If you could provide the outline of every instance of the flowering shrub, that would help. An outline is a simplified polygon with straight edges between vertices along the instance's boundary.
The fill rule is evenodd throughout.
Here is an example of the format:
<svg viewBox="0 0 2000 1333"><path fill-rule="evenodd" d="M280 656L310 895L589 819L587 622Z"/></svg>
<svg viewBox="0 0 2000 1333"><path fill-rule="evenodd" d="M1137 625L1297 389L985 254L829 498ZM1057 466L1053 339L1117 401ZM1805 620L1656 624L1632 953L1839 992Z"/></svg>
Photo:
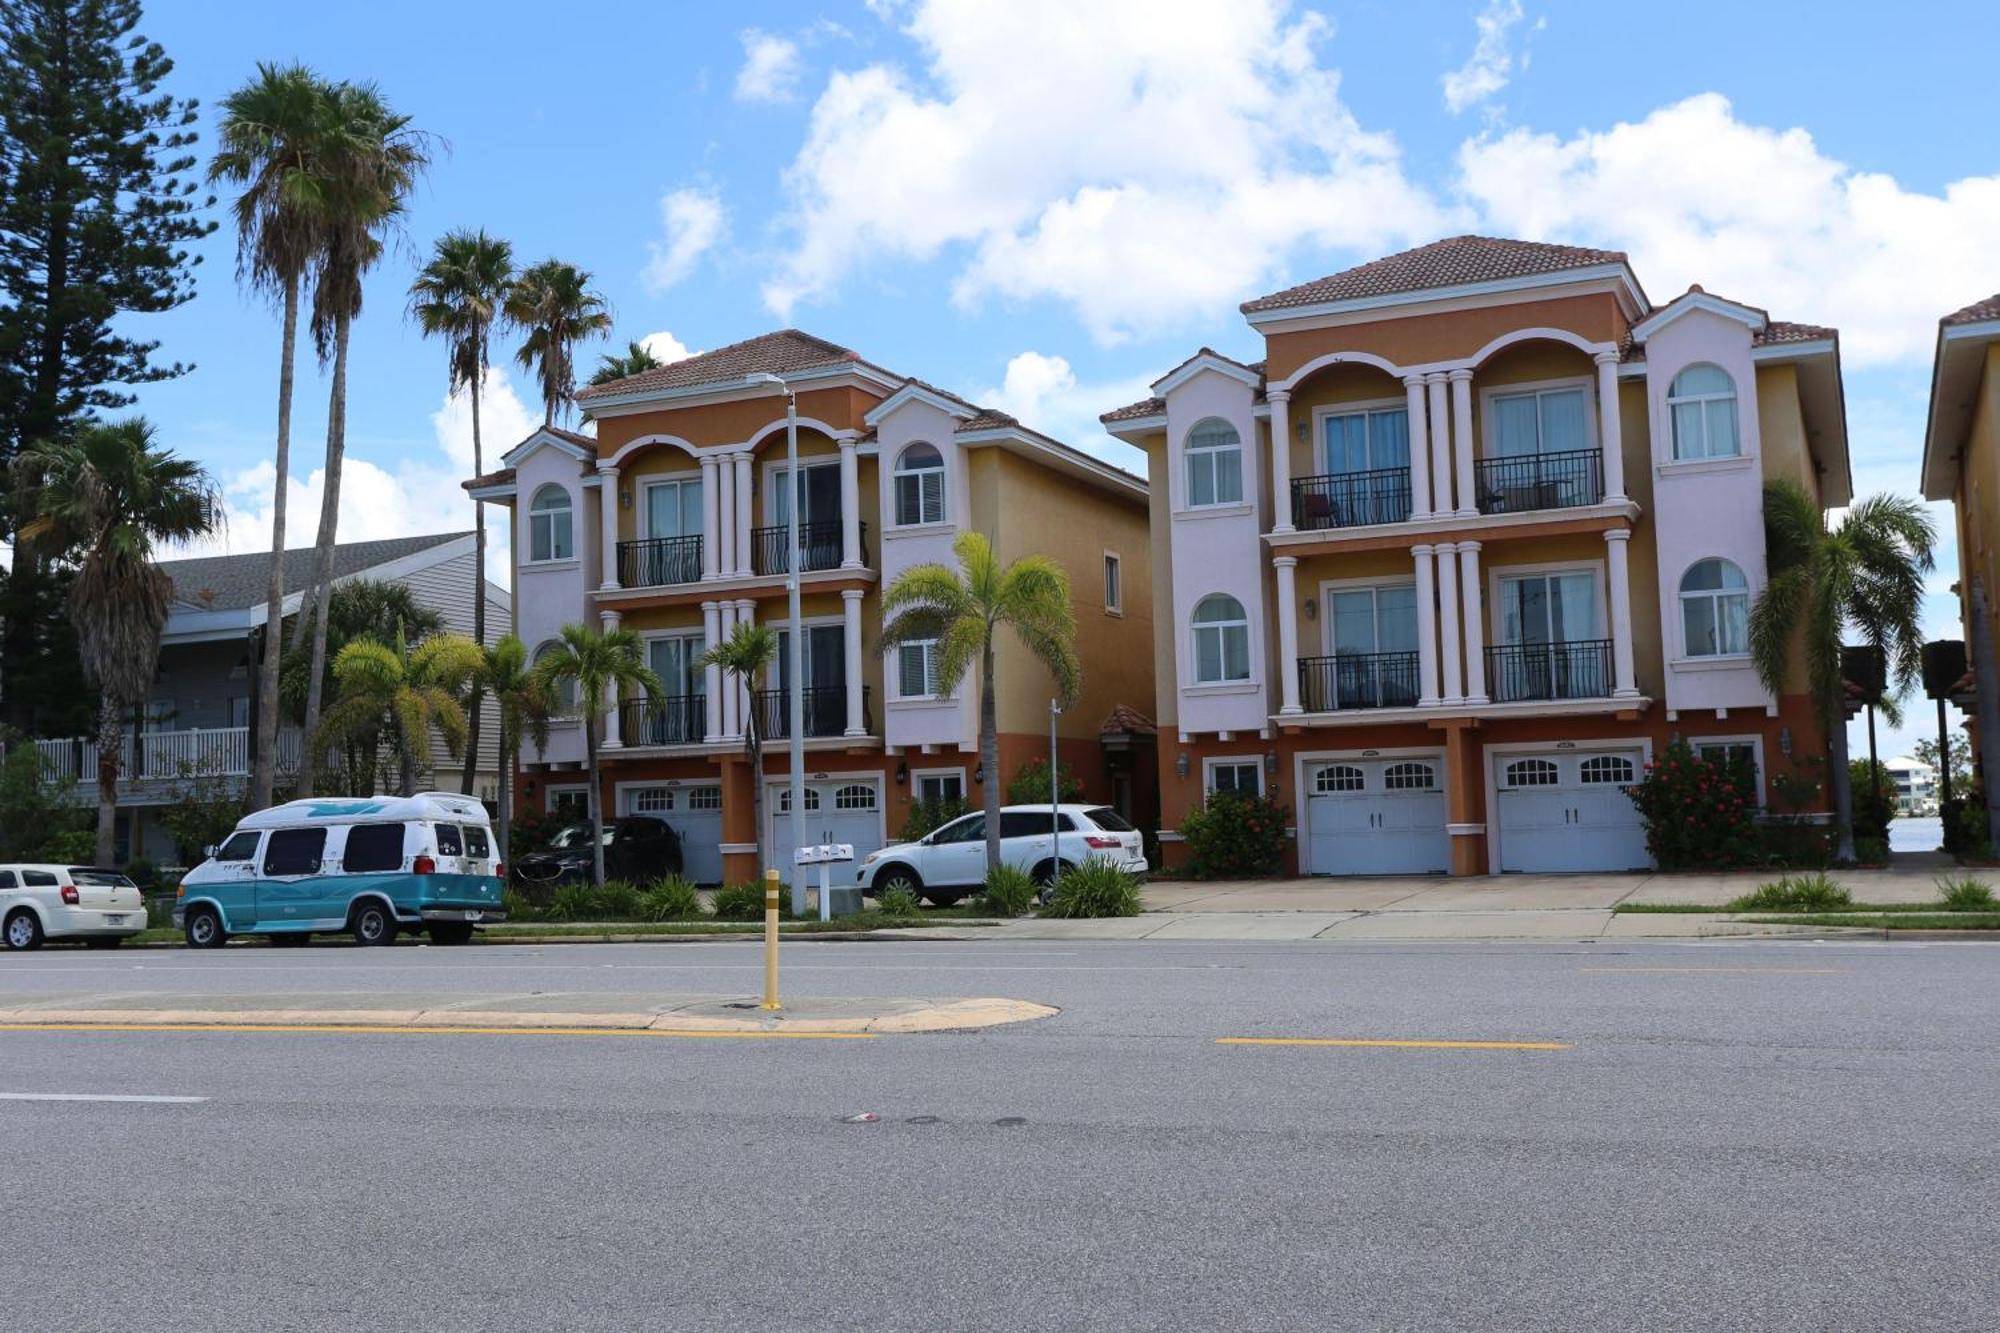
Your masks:
<svg viewBox="0 0 2000 1333"><path fill-rule="evenodd" d="M1267 797L1225 792L1211 793L1204 805L1189 812L1182 822L1182 832L1190 850L1189 874L1198 880L1273 875L1282 869L1289 809Z"/></svg>
<svg viewBox="0 0 2000 1333"><path fill-rule="evenodd" d="M1684 743L1677 743L1647 765L1643 780L1627 790L1645 824L1648 848L1661 869L1719 869L1755 863L1762 845L1756 828L1755 786L1750 774L1724 763L1699 757Z"/></svg>

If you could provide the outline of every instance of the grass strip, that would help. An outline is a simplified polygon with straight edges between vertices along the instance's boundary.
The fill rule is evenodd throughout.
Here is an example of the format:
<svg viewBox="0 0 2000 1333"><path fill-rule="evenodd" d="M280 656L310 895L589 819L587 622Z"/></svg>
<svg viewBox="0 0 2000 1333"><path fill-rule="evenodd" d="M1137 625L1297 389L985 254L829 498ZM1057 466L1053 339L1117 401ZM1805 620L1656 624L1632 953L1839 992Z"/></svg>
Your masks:
<svg viewBox="0 0 2000 1333"><path fill-rule="evenodd" d="M1751 924L1771 924L1881 929L1886 930L1969 930L2000 931L2000 912L1950 912L1920 906L1914 910L1899 909L1892 911L1747 916L1738 918Z"/></svg>
<svg viewBox="0 0 2000 1333"><path fill-rule="evenodd" d="M1996 915L1990 912L1981 913L1948 908L1936 902L1912 903L1859 903L1802 914L1815 917L1856 914L1891 914ZM1735 909L1726 904L1708 905L1686 904L1629 904L1617 904L1612 910L1614 914L1682 914L1741 915L1744 909Z"/></svg>

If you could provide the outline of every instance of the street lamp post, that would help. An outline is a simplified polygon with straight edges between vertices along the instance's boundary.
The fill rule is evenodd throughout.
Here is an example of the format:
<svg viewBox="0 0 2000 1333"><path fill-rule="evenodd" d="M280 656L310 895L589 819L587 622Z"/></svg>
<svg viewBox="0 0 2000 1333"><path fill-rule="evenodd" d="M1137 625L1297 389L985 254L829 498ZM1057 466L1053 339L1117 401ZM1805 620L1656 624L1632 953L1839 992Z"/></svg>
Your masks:
<svg viewBox="0 0 2000 1333"><path fill-rule="evenodd" d="M794 914L803 914L805 908L803 873L797 862L797 850L805 846L804 769L803 647L801 617L799 508L801 495L798 472L796 393L782 377L767 372L752 377L753 381L775 384L785 394L787 403L787 461L785 485L791 493L786 497L787 526L788 658L790 684L785 693L789 720L790 790L793 863L788 869ZM752 777L761 783L761 773Z"/></svg>

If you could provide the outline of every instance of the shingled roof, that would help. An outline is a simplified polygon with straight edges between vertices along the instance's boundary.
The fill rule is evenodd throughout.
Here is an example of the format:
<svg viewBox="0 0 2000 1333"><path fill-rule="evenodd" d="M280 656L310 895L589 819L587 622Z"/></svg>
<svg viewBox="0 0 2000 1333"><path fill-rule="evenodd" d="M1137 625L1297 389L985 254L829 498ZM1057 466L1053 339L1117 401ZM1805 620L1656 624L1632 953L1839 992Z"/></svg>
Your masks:
<svg viewBox="0 0 2000 1333"><path fill-rule="evenodd" d="M1947 315L1940 320L1940 325L1944 327L2000 320L2000 295L1995 295Z"/></svg>
<svg viewBox="0 0 2000 1333"><path fill-rule="evenodd" d="M268 551L237 555L165 561L158 566L173 581L175 602L203 610L242 610L265 603L271 557ZM342 579L472 535L467 531L364 542L339 544L334 547L334 579ZM289 593L305 586L315 548L301 547L284 552L284 585Z"/></svg>
<svg viewBox="0 0 2000 1333"><path fill-rule="evenodd" d="M781 374L863 361L857 352L796 329L789 328L754 337L617 380L580 389L575 396L580 404L611 396L686 388L705 384L737 382L755 373Z"/></svg>
<svg viewBox="0 0 2000 1333"><path fill-rule="evenodd" d="M1434 242L1243 303L1240 308L1245 314L1545 274L1626 261L1625 252L1464 234Z"/></svg>

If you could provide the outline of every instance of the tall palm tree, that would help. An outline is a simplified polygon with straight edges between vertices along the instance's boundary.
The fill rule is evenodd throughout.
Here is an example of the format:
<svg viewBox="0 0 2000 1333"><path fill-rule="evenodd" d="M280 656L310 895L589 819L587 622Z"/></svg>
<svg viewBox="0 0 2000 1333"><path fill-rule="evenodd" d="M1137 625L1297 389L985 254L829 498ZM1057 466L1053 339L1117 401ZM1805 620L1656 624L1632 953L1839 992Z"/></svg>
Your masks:
<svg viewBox="0 0 2000 1333"><path fill-rule="evenodd" d="M531 675L553 697L565 683L574 687L584 728L589 779L588 809L591 826L595 881L600 886L604 881L599 754L602 719L607 707L616 707L627 690L643 690L656 695L664 693L663 684L646 663L643 642L636 632L622 627L601 632L581 624L564 625L557 643L534 665Z"/></svg>
<svg viewBox="0 0 2000 1333"><path fill-rule="evenodd" d="M322 363L332 367L322 505L309 590L310 609L301 608L311 627L312 656L305 721L307 735L317 732L326 657L327 602L331 592L346 421L348 347L352 323L362 309L362 279L384 252L383 234L394 223L430 158L429 136L411 127L410 118L394 113L373 84L338 83L329 91L326 199L322 247L315 260L316 276L310 328ZM311 765L300 774L300 795L310 794Z"/></svg>
<svg viewBox="0 0 2000 1333"><path fill-rule="evenodd" d="M1846 731L1848 691L1841 667L1842 640L1849 628L1884 656L1893 696L1902 697L1921 673L1922 632L1920 623L1924 578L1933 569L1935 532L1919 501L1883 494L1853 504L1838 527L1829 527L1819 503L1794 481L1774 481L1766 485L1763 502L1768 579L1750 614L1750 649L1762 683L1775 695L1782 693L1802 649L1809 693L1825 732L1840 859L1854 859L1851 780Z"/></svg>
<svg viewBox="0 0 2000 1333"><path fill-rule="evenodd" d="M153 426L137 416L117 423L88 423L68 441L34 443L14 463L33 515L18 531L22 543L76 558L77 568L68 596L85 676L98 688L98 801L95 860L101 867L113 864L116 802L124 720L144 698L156 675L161 636L172 596L172 580L150 559L157 544L185 542L213 530L221 501L214 481L200 465L156 445Z"/></svg>
<svg viewBox="0 0 2000 1333"><path fill-rule="evenodd" d="M779 640L775 630L764 624L738 623L729 638L708 648L701 660L703 667L713 666L721 670L728 688L741 688L753 696L764 673L777 656ZM762 769L762 741L757 708L751 707L745 710L743 737L746 758L751 777L753 810L760 865L765 864L763 803L765 786Z"/></svg>
<svg viewBox="0 0 2000 1333"><path fill-rule="evenodd" d="M598 369L591 375L589 383L594 386L633 376L665 365L653 353L637 341L630 341L626 353L608 353L601 356Z"/></svg>
<svg viewBox="0 0 2000 1333"><path fill-rule="evenodd" d="M238 276L254 290L277 297L282 313L271 562L266 587L265 641L258 669L257 745L253 761L251 808L269 806L274 789L284 591L283 558L286 540L291 412L301 285L323 244L323 214L328 185L324 173L327 84L304 65L259 64L256 77L223 99L217 151L208 168L208 180L241 188L232 208L238 236Z"/></svg>
<svg viewBox="0 0 2000 1333"><path fill-rule="evenodd" d="M469 638L449 633L434 635L410 649L400 641L394 647L369 638L358 639L344 646L334 663L336 697L311 737L312 769L317 769L328 753L337 747L369 756L371 772L379 744L385 737L392 742L399 760L401 795L414 795L418 770L431 768L434 762L433 732L442 737L449 753L457 758L465 745L467 724L458 696L482 663L482 654Z"/></svg>
<svg viewBox="0 0 2000 1333"><path fill-rule="evenodd" d="M886 654L907 644L934 643L937 694L951 695L976 661L980 672L980 747L988 870L1000 864L1000 817L1002 781L997 746L995 640L1003 625L1053 677L1059 699L1067 706L1081 689L1081 670L1074 647L1075 623L1067 577L1059 565L1045 556L1029 555L1003 567L984 535L966 530L953 542L959 570L936 564L916 565L899 574L883 594L884 625L880 650Z"/></svg>
<svg viewBox="0 0 2000 1333"><path fill-rule="evenodd" d="M518 363L535 373L545 408L545 425L554 426L558 412L568 409L575 390L575 348L581 341L606 335L613 324L605 298L590 288L591 274L565 262L550 258L520 272L503 307L508 320L527 335L517 353Z"/></svg>
<svg viewBox="0 0 2000 1333"><path fill-rule="evenodd" d="M358 579L338 584L329 598L327 652L334 657L350 642L365 637L390 645L400 641L409 646L446 629L445 619L439 611L418 601L409 584ZM295 642L286 650L281 667L280 695L285 716L302 723L307 699L310 645ZM323 689L333 681L323 680Z"/></svg>
<svg viewBox="0 0 2000 1333"><path fill-rule="evenodd" d="M425 337L442 337L447 349L448 395L469 389L475 476L484 474L481 417L481 394L488 363L489 335L514 277L511 245L484 232L461 229L446 234L435 243L432 257L409 288L410 309ZM486 535L484 502L475 498L475 555L474 642L486 646ZM470 728L461 791L472 795L481 732L481 687L476 679L469 703Z"/></svg>
<svg viewBox="0 0 2000 1333"><path fill-rule="evenodd" d="M545 747L555 703L546 683L537 678L529 665L526 647L521 639L511 633L484 649L482 667L473 679L492 693L498 713L501 768L498 796L498 833L501 862L509 861L512 792L518 773L520 747L524 739L532 740L539 752Z"/></svg>

